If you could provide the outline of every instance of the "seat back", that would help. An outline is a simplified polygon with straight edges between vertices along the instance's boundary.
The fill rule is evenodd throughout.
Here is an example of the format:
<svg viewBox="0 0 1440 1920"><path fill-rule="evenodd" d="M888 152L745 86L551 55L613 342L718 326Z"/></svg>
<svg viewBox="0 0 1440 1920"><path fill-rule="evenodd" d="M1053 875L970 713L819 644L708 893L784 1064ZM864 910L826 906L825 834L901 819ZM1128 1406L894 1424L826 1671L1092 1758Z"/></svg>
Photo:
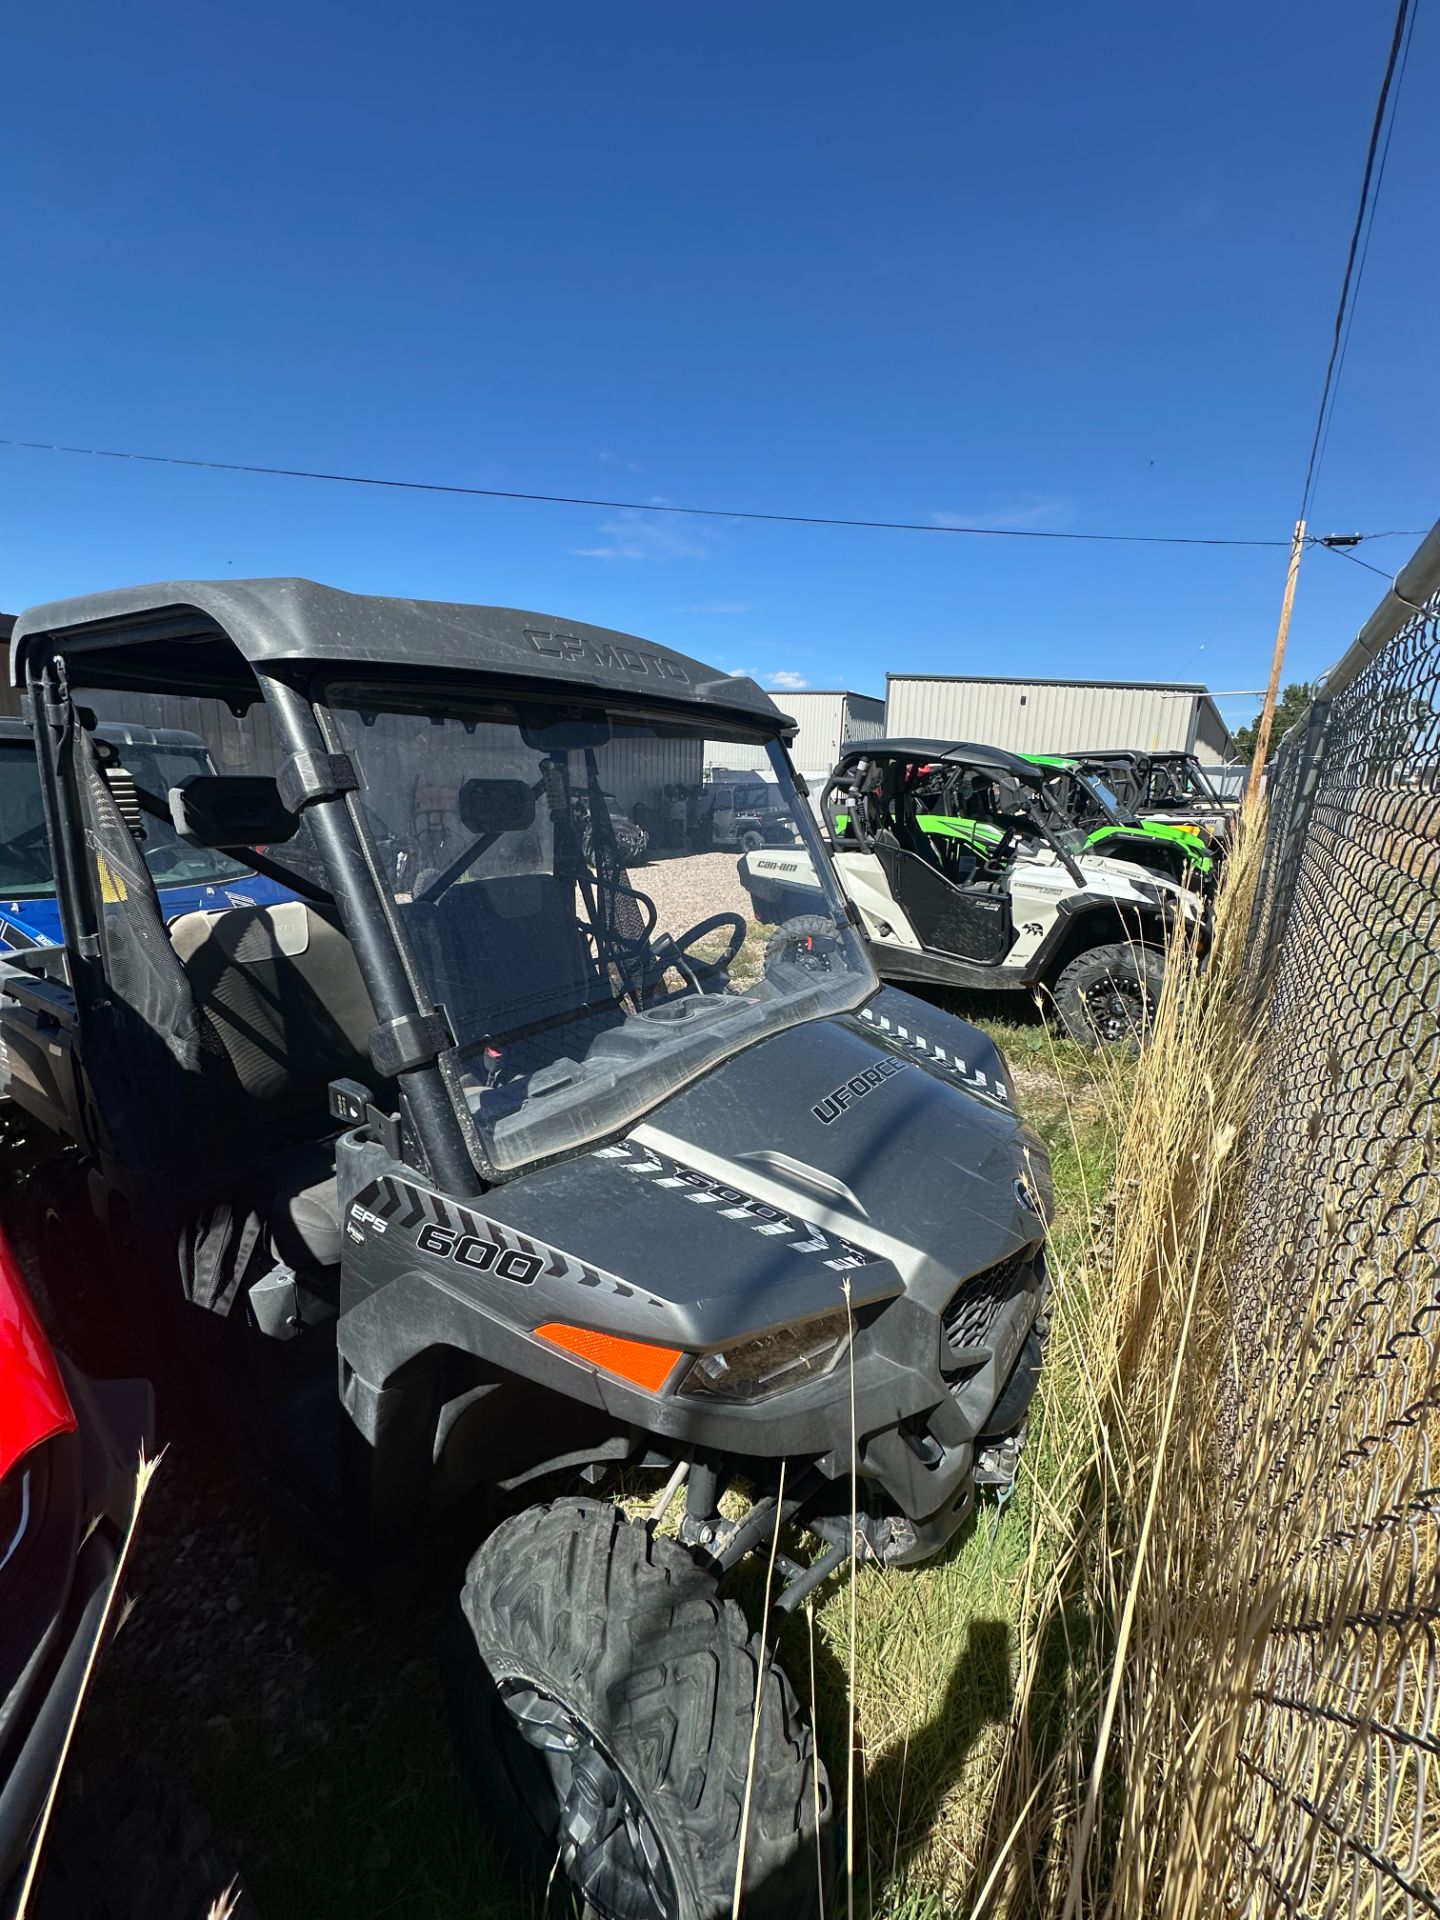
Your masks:
<svg viewBox="0 0 1440 1920"><path fill-rule="evenodd" d="M433 908L418 902L401 908L435 1000L445 1006L460 1045L469 1047L486 1036L498 1036L586 1005L604 992L578 923L574 882L543 873L477 879L453 886Z"/></svg>
<svg viewBox="0 0 1440 1920"><path fill-rule="evenodd" d="M338 927L305 902L297 900L275 905L186 914L173 921L169 935L199 1007L222 1045L242 1097L261 1124L287 1133L319 1130L327 1116L326 1088L333 1078L354 1077L373 1082L367 1047L375 1016L349 940Z"/></svg>

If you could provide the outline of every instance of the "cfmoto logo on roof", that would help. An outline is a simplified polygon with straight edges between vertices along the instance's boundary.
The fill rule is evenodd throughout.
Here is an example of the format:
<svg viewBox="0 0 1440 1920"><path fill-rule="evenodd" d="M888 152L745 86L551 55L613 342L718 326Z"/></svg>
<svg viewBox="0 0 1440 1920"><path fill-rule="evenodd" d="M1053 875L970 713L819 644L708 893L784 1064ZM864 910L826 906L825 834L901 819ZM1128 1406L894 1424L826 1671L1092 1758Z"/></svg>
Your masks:
<svg viewBox="0 0 1440 1920"><path fill-rule="evenodd" d="M690 676L679 663L634 647L608 642L595 642L575 635L526 629L525 636L538 654L573 662L579 662L687 683Z"/></svg>

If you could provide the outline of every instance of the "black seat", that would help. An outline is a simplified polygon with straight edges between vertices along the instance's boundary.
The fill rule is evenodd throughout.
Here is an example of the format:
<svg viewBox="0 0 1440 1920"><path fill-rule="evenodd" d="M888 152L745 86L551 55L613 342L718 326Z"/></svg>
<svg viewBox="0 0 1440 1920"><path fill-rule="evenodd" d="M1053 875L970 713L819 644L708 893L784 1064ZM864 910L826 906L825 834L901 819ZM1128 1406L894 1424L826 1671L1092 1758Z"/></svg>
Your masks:
<svg viewBox="0 0 1440 1920"><path fill-rule="evenodd" d="M375 1016L349 941L333 923L304 902L181 915L170 927L171 940L198 1006L217 1036L230 1070L230 1092L254 1127L260 1175L269 1195L269 1233L277 1259L297 1268L339 1264L341 1234L327 1096L330 1080L355 1077L374 1084L367 1047Z"/></svg>
<svg viewBox="0 0 1440 1920"><path fill-rule="evenodd" d="M575 885L544 872L480 879L455 885L433 907L418 901L402 909L435 999L445 1006L457 1038L465 1047L580 1008L604 991L577 920Z"/></svg>
<svg viewBox="0 0 1440 1920"><path fill-rule="evenodd" d="M297 1270L338 1266L341 1258L342 1235L333 1143L321 1140L290 1147L268 1157L262 1168L269 1187L269 1226L272 1246L277 1259Z"/></svg>

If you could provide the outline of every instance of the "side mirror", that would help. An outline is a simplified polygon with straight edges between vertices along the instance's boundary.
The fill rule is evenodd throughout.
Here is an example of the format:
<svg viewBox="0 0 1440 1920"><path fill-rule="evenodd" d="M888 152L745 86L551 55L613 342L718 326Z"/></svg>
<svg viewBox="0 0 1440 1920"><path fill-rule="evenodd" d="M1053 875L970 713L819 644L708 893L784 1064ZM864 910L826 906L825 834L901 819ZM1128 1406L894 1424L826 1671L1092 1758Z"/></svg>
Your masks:
<svg viewBox="0 0 1440 1920"><path fill-rule="evenodd" d="M299 820L281 802L276 781L271 776L195 774L167 792L171 821L178 836L189 845L204 848L252 847L289 841L298 830Z"/></svg>

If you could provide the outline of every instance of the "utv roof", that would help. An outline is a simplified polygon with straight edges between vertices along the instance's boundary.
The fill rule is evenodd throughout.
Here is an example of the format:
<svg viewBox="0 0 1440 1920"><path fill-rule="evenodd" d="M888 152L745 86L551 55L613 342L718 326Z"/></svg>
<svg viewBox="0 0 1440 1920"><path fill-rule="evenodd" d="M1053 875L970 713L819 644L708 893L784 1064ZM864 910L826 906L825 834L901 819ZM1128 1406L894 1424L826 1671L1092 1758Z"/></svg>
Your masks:
<svg viewBox="0 0 1440 1920"><path fill-rule="evenodd" d="M883 737L848 741L842 745L839 766L864 758L884 758L938 762L977 767L1006 775L1034 785L1042 784L1042 777L1038 768L1022 757L1002 749L980 744L911 737Z"/></svg>
<svg viewBox="0 0 1440 1920"><path fill-rule="evenodd" d="M704 707L777 731L788 725L770 697L749 678L726 675L670 648L634 636L544 614L515 609L356 595L299 578L218 582L178 581L114 590L32 608L18 617L11 649L14 684L22 684L26 660L41 646L59 641L74 668L81 653L103 648L106 658L86 661L75 677L83 684L163 686L167 681L251 698L254 684L239 670L228 642L253 669L329 666L396 673L481 674L505 681L544 681L561 689L618 693Z"/></svg>
<svg viewBox="0 0 1440 1920"><path fill-rule="evenodd" d="M1069 758L1079 762L1182 762L1195 760L1197 756L1193 752L1176 749L1168 749L1112 748L1070 753Z"/></svg>

